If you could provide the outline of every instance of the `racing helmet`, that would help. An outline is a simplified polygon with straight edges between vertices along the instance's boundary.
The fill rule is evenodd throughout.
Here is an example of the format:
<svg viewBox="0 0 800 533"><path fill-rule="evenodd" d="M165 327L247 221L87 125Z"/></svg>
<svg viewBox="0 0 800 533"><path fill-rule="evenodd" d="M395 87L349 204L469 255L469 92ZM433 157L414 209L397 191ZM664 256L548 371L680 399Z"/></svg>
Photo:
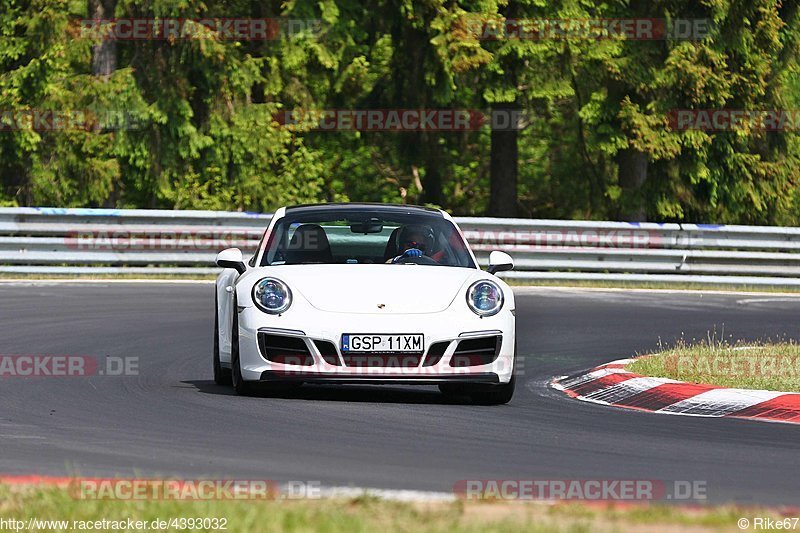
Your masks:
<svg viewBox="0 0 800 533"><path fill-rule="evenodd" d="M411 224L402 227L396 237L396 245L399 252L412 248L418 249L427 255L433 251L435 239L433 230L429 226L418 224Z"/></svg>

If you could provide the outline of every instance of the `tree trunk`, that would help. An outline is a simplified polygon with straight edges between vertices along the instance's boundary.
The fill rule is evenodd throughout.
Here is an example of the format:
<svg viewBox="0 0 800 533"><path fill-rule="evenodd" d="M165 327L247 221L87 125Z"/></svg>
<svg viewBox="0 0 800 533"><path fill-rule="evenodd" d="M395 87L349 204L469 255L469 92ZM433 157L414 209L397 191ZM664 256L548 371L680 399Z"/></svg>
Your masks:
<svg viewBox="0 0 800 533"><path fill-rule="evenodd" d="M622 195L624 208L623 216L629 221L639 222L646 221L646 213L641 189L647 179L648 165L648 157L646 153L629 148L619 152L616 157L618 168L618 182L623 191Z"/></svg>
<svg viewBox="0 0 800 533"><path fill-rule="evenodd" d="M518 195L517 187L518 177L518 126L514 123L496 128L493 120L491 135L490 170L490 198L488 211L490 216L503 217L517 217ZM494 109L499 115L516 116L516 106L506 105Z"/></svg>
<svg viewBox="0 0 800 533"><path fill-rule="evenodd" d="M112 39L101 39L98 43L94 44L92 50L92 75L107 78L112 75L116 69L117 63L117 54L116 41ZM104 20L113 19L117 0L88 0L88 11L90 16L97 20ZM116 205L120 193L118 181L114 181L108 197L101 203L101 207L111 208ZM103 120L99 120L95 127L95 134L100 134L101 124ZM100 118L103 119L103 114L101 109Z"/></svg>
<svg viewBox="0 0 800 533"><path fill-rule="evenodd" d="M116 41L112 39L103 39L93 46L92 53L92 74L98 76L109 76L116 70L117 62L117 58ZM117 0L88 0L88 11L91 17L95 19L113 19Z"/></svg>
<svg viewBox="0 0 800 533"><path fill-rule="evenodd" d="M435 134L431 135L424 135L423 138L425 156L425 174L422 181L423 185L423 192L422 196L423 202L439 206L443 205L443 184L442 173L444 164L443 159L443 151L442 146L438 143L439 137Z"/></svg>

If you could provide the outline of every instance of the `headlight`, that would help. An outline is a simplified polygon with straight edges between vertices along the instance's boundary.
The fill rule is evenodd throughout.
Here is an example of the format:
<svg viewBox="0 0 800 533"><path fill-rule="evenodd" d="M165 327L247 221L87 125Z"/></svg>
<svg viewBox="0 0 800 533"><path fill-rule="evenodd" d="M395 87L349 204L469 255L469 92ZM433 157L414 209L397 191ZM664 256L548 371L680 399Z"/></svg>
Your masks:
<svg viewBox="0 0 800 533"><path fill-rule="evenodd" d="M275 278L264 278L257 282L253 288L253 302L262 310L271 314L279 314L285 312L290 306L292 302L292 295L290 290L285 283Z"/></svg>
<svg viewBox="0 0 800 533"><path fill-rule="evenodd" d="M499 286L490 281L478 281L470 286L467 292L467 302L471 310L480 316L490 316L498 313L502 308L504 299L502 291Z"/></svg>

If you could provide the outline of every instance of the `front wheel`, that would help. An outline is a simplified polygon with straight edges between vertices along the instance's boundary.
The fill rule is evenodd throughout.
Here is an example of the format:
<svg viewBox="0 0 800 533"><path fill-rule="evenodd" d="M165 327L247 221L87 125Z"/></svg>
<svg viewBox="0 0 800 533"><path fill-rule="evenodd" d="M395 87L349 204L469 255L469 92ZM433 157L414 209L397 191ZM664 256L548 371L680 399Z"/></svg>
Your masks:
<svg viewBox="0 0 800 533"><path fill-rule="evenodd" d="M232 339L231 350L232 380L233 388L238 395L247 396L253 394L253 384L244 380L242 375L239 354L239 334L237 301L234 299L233 308L233 316Z"/></svg>
<svg viewBox="0 0 800 533"><path fill-rule="evenodd" d="M215 296L215 321L214 332L213 355L213 370L214 382L218 385L231 385L231 370L222 367L221 365L219 351L219 324L217 300Z"/></svg>
<svg viewBox="0 0 800 533"><path fill-rule="evenodd" d="M515 376L512 375L510 381L506 384L485 386L478 390L470 391L470 396L473 402L479 405L500 405L508 403L513 397L515 389Z"/></svg>
<svg viewBox="0 0 800 533"><path fill-rule="evenodd" d="M450 397L465 396L469 397L472 403L479 405L499 405L508 403L512 399L515 389L515 378L513 374L508 384L491 385L448 383L438 385L439 390L446 396Z"/></svg>

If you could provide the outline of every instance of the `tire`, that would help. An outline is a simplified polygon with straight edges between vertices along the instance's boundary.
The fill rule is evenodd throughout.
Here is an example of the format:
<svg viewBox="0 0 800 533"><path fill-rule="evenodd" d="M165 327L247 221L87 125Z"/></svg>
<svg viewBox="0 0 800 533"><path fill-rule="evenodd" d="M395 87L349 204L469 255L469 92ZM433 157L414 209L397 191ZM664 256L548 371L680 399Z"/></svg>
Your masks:
<svg viewBox="0 0 800 533"><path fill-rule="evenodd" d="M516 369L517 345L515 341L514 350L514 366L511 378L507 384L484 386L478 389L470 391L470 395L473 403L480 405L501 405L510 402L515 392Z"/></svg>
<svg viewBox="0 0 800 533"><path fill-rule="evenodd" d="M238 395L245 396L253 395L254 390L254 385L244 380L241 371L239 356L239 338L238 315L238 309L237 302L234 298L233 309L232 344L231 349L231 358L232 370L231 375L233 388Z"/></svg>
<svg viewBox="0 0 800 533"><path fill-rule="evenodd" d="M214 332L213 355L213 373L214 381L217 385L226 386L231 385L231 370L221 366L219 351L219 326L218 303L217 298L215 294L215 321Z"/></svg>
<svg viewBox="0 0 800 533"><path fill-rule="evenodd" d="M448 383L437 385L442 394L448 397L468 396L472 403L479 405L499 405L507 403L512 399L515 388L515 379L513 375L508 384L495 385L465 384Z"/></svg>
<svg viewBox="0 0 800 533"><path fill-rule="evenodd" d="M453 396L468 395L474 404L481 405L501 405L510 402L515 392L515 373L512 373L511 379L507 384L493 385L467 384L447 383L438 385L439 390L446 396ZM517 350L515 342L514 351L514 360L516 361Z"/></svg>
<svg viewBox="0 0 800 533"><path fill-rule="evenodd" d="M501 405L510 402L514 394L515 388L515 376L512 375L511 379L507 384L484 386L479 390L471 391L470 396L473 402L478 405Z"/></svg>

